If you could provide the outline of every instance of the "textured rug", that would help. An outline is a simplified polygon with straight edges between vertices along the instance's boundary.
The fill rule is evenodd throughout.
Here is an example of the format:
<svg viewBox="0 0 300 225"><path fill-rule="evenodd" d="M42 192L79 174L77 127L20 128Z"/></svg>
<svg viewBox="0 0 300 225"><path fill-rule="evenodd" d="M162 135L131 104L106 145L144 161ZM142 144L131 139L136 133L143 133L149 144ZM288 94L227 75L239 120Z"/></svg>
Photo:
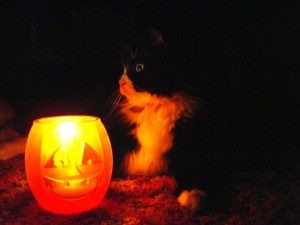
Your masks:
<svg viewBox="0 0 300 225"><path fill-rule="evenodd" d="M227 199L226 207L222 210L216 210L212 207L208 207L202 211L192 212L180 205L174 193L177 185L175 179L169 176L122 178L112 179L108 192L100 205L91 211L80 214L68 216L57 215L43 210L36 201L29 189L25 174L24 163L24 155L22 154L8 160L0 162L0 224L10 225L37 224L47 225L58 224L70 225L78 224L82 225L105 224L200 224L294 224L300 224L300 168L296 169L260 170L248 172L236 172L227 177L230 181L226 184L225 196L221 199ZM207 201L209 206L210 197L208 193Z"/></svg>

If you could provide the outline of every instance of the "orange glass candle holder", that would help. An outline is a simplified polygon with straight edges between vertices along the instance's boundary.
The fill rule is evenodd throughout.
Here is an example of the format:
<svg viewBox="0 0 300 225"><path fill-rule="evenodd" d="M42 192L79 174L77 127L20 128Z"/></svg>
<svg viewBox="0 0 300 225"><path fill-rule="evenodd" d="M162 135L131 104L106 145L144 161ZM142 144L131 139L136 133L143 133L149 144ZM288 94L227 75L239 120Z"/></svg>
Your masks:
<svg viewBox="0 0 300 225"><path fill-rule="evenodd" d="M98 117L86 116L62 116L41 118L34 121L28 137L25 154L25 160L26 174L30 188L34 196L41 206L45 210L60 214L73 214L83 212L91 209L97 206L102 200L108 189L112 174L113 160L111 144L105 128Z"/></svg>

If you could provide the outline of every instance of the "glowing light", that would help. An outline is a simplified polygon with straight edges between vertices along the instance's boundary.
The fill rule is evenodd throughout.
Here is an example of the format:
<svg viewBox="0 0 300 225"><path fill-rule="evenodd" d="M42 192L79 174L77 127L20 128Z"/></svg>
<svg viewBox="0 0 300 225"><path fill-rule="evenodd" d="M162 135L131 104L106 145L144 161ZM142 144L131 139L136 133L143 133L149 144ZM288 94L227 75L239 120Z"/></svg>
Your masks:
<svg viewBox="0 0 300 225"><path fill-rule="evenodd" d="M59 127L59 131L60 137L64 140L71 140L73 138L74 134L75 127L75 123L69 121L67 122L62 122Z"/></svg>
<svg viewBox="0 0 300 225"><path fill-rule="evenodd" d="M60 117L52 117L35 120L29 135L26 148L25 157L26 174L31 189L36 199L44 209L55 213L64 214L68 214L77 213L89 210L99 204L107 191L112 172L112 152L110 142L106 131L99 118L87 116L62 116Z"/></svg>

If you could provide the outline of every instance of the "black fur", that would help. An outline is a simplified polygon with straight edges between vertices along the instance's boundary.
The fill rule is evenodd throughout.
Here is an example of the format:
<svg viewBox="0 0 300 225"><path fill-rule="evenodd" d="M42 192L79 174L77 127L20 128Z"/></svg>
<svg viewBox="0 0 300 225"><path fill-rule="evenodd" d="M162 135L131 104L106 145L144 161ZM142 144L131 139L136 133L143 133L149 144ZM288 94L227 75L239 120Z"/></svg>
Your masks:
<svg viewBox="0 0 300 225"><path fill-rule="evenodd" d="M156 94L160 96L171 96L175 92L181 91L185 89L183 82L186 78L177 67L176 55L172 51L167 45L159 31L152 27L146 34L145 38L137 44L135 51L131 53L129 57L123 62L123 66L127 68L127 74L134 85L137 91L147 91L152 94Z"/></svg>

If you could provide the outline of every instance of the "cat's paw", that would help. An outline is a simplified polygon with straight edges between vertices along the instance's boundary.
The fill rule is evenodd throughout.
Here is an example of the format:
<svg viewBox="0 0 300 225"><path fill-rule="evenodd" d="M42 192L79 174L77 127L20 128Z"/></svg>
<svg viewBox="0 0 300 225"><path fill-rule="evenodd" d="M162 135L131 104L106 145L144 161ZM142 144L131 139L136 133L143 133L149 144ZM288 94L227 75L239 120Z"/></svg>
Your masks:
<svg viewBox="0 0 300 225"><path fill-rule="evenodd" d="M206 192L197 189L193 189L189 191L187 190L181 191L183 192L179 195L178 200L181 205L182 206L187 208L193 212L195 212L202 209L206 198Z"/></svg>

